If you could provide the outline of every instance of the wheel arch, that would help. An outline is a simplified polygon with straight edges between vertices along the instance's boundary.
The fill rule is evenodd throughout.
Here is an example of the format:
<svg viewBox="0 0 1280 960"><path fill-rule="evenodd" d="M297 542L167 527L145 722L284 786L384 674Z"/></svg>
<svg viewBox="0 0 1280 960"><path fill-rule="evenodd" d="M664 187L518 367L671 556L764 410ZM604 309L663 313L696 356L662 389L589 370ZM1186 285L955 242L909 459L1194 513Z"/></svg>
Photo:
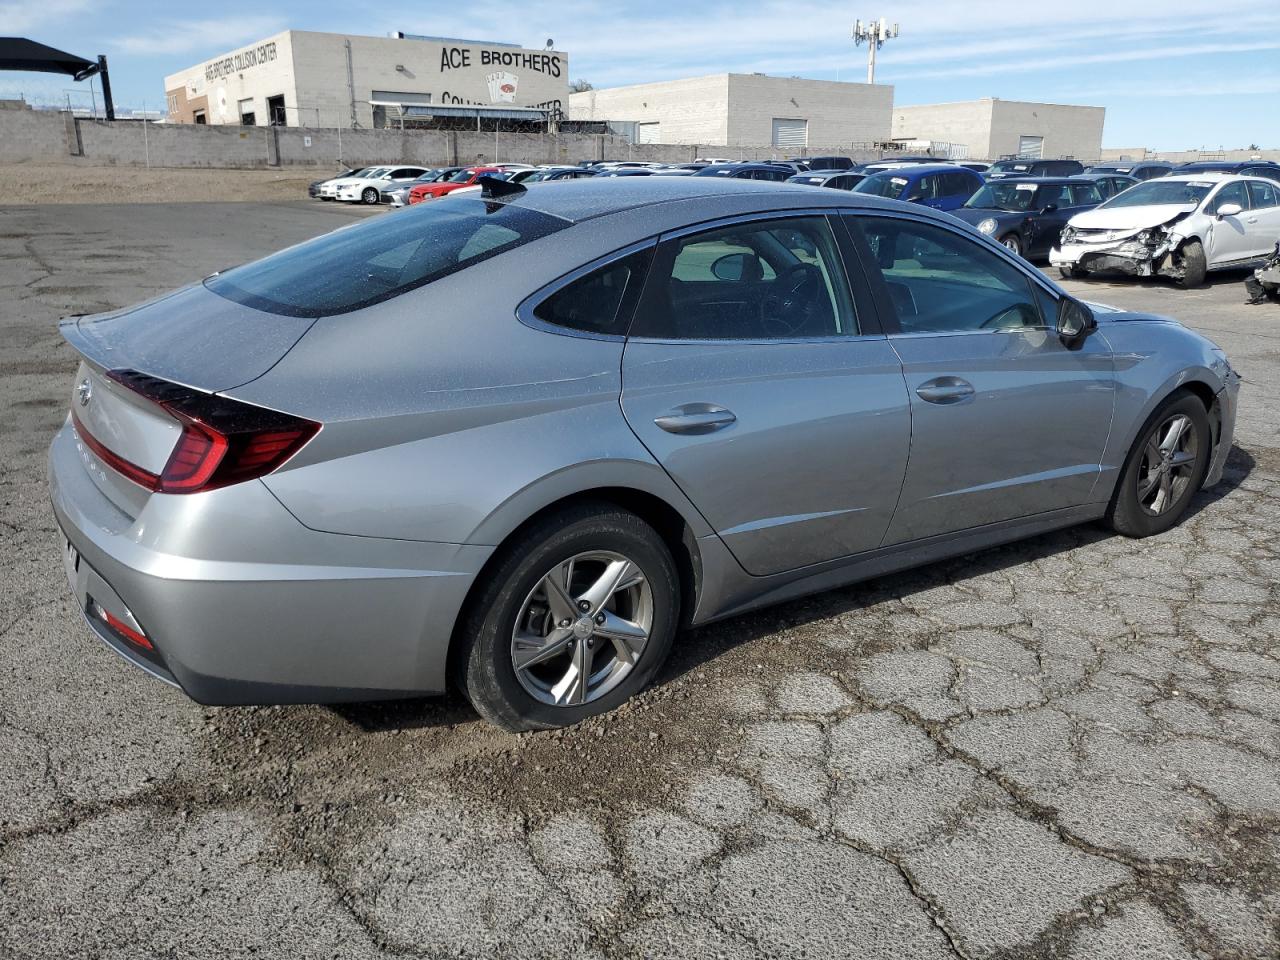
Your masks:
<svg viewBox="0 0 1280 960"><path fill-rule="evenodd" d="M705 523L699 516L693 521L665 497L636 485L604 483L567 492L542 504L505 531L492 554L474 578L461 606L450 637L448 656L451 662L459 646L459 632L468 619L467 613L493 570L506 556L509 548L528 528L550 516L580 504L597 503L623 509L635 514L655 529L670 552L677 569L681 598L681 627L687 626L696 609L703 585L702 555L698 543L698 531Z"/></svg>

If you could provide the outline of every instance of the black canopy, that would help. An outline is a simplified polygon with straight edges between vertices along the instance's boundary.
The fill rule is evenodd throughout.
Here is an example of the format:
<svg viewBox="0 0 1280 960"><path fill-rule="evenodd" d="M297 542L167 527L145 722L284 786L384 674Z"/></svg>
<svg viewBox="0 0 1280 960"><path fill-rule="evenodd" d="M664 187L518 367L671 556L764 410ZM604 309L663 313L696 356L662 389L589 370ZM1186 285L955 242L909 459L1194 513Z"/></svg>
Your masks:
<svg viewBox="0 0 1280 960"><path fill-rule="evenodd" d="M74 77L97 63L25 38L5 37L0 39L0 70L29 71L59 73Z"/></svg>
<svg viewBox="0 0 1280 960"><path fill-rule="evenodd" d="M67 75L80 82L96 74L100 77L106 116L109 121L115 117L106 57L100 54L94 62L25 38L0 37L0 70L47 72Z"/></svg>

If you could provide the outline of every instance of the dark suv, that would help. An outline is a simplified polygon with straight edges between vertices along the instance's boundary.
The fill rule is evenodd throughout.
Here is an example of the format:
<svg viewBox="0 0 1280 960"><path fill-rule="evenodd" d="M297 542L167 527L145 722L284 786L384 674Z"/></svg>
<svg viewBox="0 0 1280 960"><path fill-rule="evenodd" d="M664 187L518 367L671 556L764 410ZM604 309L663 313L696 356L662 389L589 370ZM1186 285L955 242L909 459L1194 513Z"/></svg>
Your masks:
<svg viewBox="0 0 1280 960"><path fill-rule="evenodd" d="M986 179L997 179L1005 177L1065 177L1074 176L1084 171L1084 165L1079 160L1063 159L1046 160L1042 159L1020 159L1013 158L996 161L985 173Z"/></svg>
<svg viewBox="0 0 1280 960"><path fill-rule="evenodd" d="M1134 178L1141 181L1161 177L1169 174L1174 167L1171 163L1160 161L1108 161L1092 165L1086 172L1092 174L1117 174Z"/></svg>
<svg viewBox="0 0 1280 960"><path fill-rule="evenodd" d="M1261 177L1280 182L1280 165L1274 161L1258 160L1250 161L1200 161L1185 163L1175 168L1174 173L1178 175L1217 172Z"/></svg>
<svg viewBox="0 0 1280 960"><path fill-rule="evenodd" d="M855 165L850 157L836 156L817 156L815 157L803 157L789 158L807 164L809 170L849 170Z"/></svg>

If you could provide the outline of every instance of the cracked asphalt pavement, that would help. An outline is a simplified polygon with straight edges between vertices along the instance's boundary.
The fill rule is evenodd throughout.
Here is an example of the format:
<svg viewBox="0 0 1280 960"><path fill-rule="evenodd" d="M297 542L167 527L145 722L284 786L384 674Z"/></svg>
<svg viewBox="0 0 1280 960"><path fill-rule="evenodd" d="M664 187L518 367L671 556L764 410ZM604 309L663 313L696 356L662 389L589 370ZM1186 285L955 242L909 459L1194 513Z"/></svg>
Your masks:
<svg viewBox="0 0 1280 960"><path fill-rule="evenodd" d="M1246 307L1239 273L1192 292L1153 282L1068 283L1093 300L1173 314L1223 345L1245 378L1236 444L1223 485L1198 497L1192 517L1166 535L1139 542L1081 527L765 610L683 635L657 686L617 712L568 731L511 736L489 729L457 698L341 707L205 709L118 659L81 624L66 586L43 474L46 443L64 417L75 359L55 331L59 316L124 305L365 215L325 204L0 207L0 835L0 957L16 957L825 958L1259 958L1280 954L1280 305Z"/></svg>

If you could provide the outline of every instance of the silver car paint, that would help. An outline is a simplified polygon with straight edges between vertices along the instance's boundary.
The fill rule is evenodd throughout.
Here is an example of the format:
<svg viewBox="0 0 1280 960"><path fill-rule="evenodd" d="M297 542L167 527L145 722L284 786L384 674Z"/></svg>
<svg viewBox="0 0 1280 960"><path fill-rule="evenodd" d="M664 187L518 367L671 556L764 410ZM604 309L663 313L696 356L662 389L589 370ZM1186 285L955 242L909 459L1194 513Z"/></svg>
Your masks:
<svg viewBox="0 0 1280 960"><path fill-rule="evenodd" d="M94 459L65 425L50 448L50 484L57 520L88 566L163 647L183 688L205 702L321 700L442 690L453 627L469 588L496 547L538 510L577 494L622 488L659 499L687 523L698 587L693 623L1099 516L1140 421L1171 388L1191 379L1221 398L1225 440L1234 416L1234 382L1206 340L1174 324L1100 314L1100 331L1076 354L987 332L968 341L969 368L944 353L966 338L884 338L790 345L670 345L581 336L520 323L515 312L525 297L592 260L689 224L752 213L813 208L812 189L700 178L637 178L638 183L578 181L573 188L533 185L520 201L581 223L364 311L300 323L250 310L193 287L181 302L208 305L222 323L218 356L192 356L164 331L165 297L141 311L118 311L138 323L70 322L63 330L92 363L129 366L321 421L325 429L296 457L268 478L191 496L152 495L124 511L88 479ZM917 503L985 483L1025 490L1013 517L979 509L975 527L899 544L887 532L905 472ZM643 423L661 408L727 399L739 417L732 431L665 448ZM995 379L966 405L930 409L929 450L895 432L922 418L910 379L948 370ZM1052 449L1036 417L1009 417L1020 397L1061 429L1066 414L1032 394L1046 375L1056 398L1088 422L1068 431L1066 449ZM827 429L750 395L752 382L764 392L784 388L814 411L833 401L841 414ZM1009 463L949 473L972 450L978 437L1017 454ZM836 212L905 210L901 204L831 191L822 206ZM991 241L977 239L1056 297L1054 285ZM1116 427L1095 461L1096 428L1114 401ZM1012 375L985 372L1009 359L1021 364ZM910 214L945 225L946 217L912 206ZM1004 438L979 413L1013 424ZM875 397L861 377L872 376L887 392ZM896 369L890 347L904 357L909 373ZM1106 347L1118 354L1110 384Z"/></svg>

